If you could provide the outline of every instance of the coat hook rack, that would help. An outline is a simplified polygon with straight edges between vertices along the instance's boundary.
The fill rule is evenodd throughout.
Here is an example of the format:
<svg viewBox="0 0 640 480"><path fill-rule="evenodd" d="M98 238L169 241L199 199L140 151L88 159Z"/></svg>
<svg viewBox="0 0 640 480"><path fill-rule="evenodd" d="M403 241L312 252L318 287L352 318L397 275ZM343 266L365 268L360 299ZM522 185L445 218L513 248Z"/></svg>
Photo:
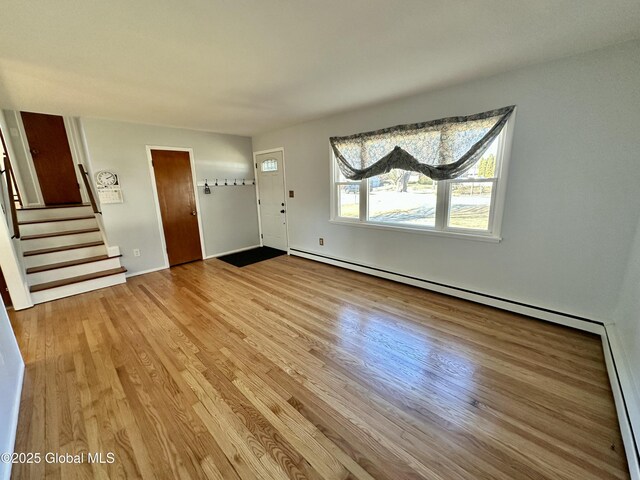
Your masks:
<svg viewBox="0 0 640 480"><path fill-rule="evenodd" d="M204 181L199 181L197 184L198 187L203 187L205 194L212 194L211 187L223 187L227 186L231 187L236 186L251 186L256 185L256 180L243 178L241 179L235 178L233 179L224 179L224 183L220 180L216 178L212 185L208 183L208 179L204 179Z"/></svg>

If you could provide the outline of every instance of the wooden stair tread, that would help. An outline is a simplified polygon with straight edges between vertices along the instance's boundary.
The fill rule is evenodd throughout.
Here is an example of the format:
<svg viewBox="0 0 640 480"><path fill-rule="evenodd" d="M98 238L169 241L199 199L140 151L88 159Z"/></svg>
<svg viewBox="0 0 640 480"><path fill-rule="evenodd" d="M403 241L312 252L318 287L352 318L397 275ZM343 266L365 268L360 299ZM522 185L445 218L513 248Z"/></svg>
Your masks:
<svg viewBox="0 0 640 480"><path fill-rule="evenodd" d="M23 236L22 235L21 240L26 240L39 239L53 237L71 235L88 233L99 232L99 228L95 227L95 228L76 230L63 231L48 233L39 234Z"/></svg>
<svg viewBox="0 0 640 480"><path fill-rule="evenodd" d="M79 259L33 267L27 269L25 273L30 274L36 273L79 265L97 262L114 258L118 258L123 255L118 255L110 256L106 255L101 255Z"/></svg>
<svg viewBox="0 0 640 480"><path fill-rule="evenodd" d="M89 207L92 205L83 203L82 204L78 204L56 205L45 206L23 207L17 210L19 211L24 210L24 211L39 210L53 209L66 208Z"/></svg>
<svg viewBox="0 0 640 480"><path fill-rule="evenodd" d="M66 221L82 220L89 219L95 219L94 214L89 216L84 216L55 218L35 220L23 221L17 223L20 225L25 225L42 223L46 223Z"/></svg>
<svg viewBox="0 0 640 480"><path fill-rule="evenodd" d="M76 249L97 246L103 245L105 243L102 241L96 241L92 242L63 246L27 251L23 252L23 256L27 257L30 256L42 254L59 252L63 251Z"/></svg>
<svg viewBox="0 0 640 480"><path fill-rule="evenodd" d="M73 284L95 279L101 278L126 272L127 270L123 267L118 267L120 268L111 269L69 278L44 283L31 286L30 291L32 293L50 289Z"/></svg>

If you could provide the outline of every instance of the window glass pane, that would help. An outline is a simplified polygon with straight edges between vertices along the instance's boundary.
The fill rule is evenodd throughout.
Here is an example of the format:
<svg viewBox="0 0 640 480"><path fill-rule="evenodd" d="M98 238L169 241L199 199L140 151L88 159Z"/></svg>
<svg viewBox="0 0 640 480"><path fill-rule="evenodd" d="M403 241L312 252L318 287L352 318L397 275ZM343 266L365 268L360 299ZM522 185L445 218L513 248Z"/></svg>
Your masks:
<svg viewBox="0 0 640 480"><path fill-rule="evenodd" d="M277 171L278 169L278 163L277 159L267 159L262 162L261 169L264 172Z"/></svg>
<svg viewBox="0 0 640 480"><path fill-rule="evenodd" d="M359 184L350 184L346 185L338 185L338 216L350 218L359 218Z"/></svg>
<svg viewBox="0 0 640 480"><path fill-rule="evenodd" d="M369 209L369 221L382 222L421 226L435 226L435 218L437 194L437 183L424 175L397 169L388 173L369 179L368 205Z"/></svg>
<svg viewBox="0 0 640 480"><path fill-rule="evenodd" d="M351 180L348 180L342 173L341 171L337 166L336 169L338 177L338 182L348 182Z"/></svg>
<svg viewBox="0 0 640 480"><path fill-rule="evenodd" d="M493 182L460 182L451 184L451 189L449 207L449 215L448 224L450 227L480 230L488 230L492 193L494 186Z"/></svg>
<svg viewBox="0 0 640 480"><path fill-rule="evenodd" d="M498 136L484 154L479 161L462 175L458 178L495 178L496 174L496 168L498 153L498 149L500 136Z"/></svg>

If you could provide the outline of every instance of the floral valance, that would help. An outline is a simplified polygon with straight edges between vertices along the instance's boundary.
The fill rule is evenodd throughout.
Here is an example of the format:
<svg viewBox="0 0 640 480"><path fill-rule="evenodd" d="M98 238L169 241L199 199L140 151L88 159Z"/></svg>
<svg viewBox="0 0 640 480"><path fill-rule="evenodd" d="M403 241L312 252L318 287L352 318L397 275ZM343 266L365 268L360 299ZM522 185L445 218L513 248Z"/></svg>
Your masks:
<svg viewBox="0 0 640 480"><path fill-rule="evenodd" d="M342 137L331 137L330 142L340 169L346 178L352 180L359 180L383 174L395 169L419 172L435 180L442 180L455 178L461 175L476 163L502 130L515 109L515 105L486 112L467 116L452 117L415 124L401 125L384 129Z"/></svg>

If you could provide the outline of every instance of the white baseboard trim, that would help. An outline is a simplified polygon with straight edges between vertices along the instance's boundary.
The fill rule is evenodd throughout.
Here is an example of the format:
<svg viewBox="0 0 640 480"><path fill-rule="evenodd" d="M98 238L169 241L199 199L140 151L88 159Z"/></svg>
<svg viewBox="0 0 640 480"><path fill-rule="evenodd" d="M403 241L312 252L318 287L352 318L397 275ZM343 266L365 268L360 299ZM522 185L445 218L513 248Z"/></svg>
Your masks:
<svg viewBox="0 0 640 480"><path fill-rule="evenodd" d="M17 432L21 399L22 390L24 378L25 364L21 362L19 370L17 373L15 394L11 413L6 426L8 437L4 443L7 448L0 449L0 453L13 453L15 450L15 441ZM12 464L8 463L0 462L0 480L9 480L11 476Z"/></svg>
<svg viewBox="0 0 640 480"><path fill-rule="evenodd" d="M598 322L551 311L547 309L530 306L469 291L382 270L376 267L363 265L313 252L290 248L288 252L292 255L391 280L487 305L596 334L602 338L606 367L610 380L629 468L632 480L640 480L640 460L636 441L639 435L640 409L640 392L637 392L629 374L629 366L619 342L614 325L607 322ZM613 332L608 337L607 332Z"/></svg>
<svg viewBox="0 0 640 480"><path fill-rule="evenodd" d="M146 274L151 273L170 268L169 266L163 266L159 267L154 268L141 271L133 272L129 272L129 271L125 274L126 278L128 278Z"/></svg>
<svg viewBox="0 0 640 480"><path fill-rule="evenodd" d="M640 480L640 456L638 442L639 433L638 428L640 401L630 376L625 354L621 347L614 325L606 326L606 331L602 338L605 361L615 403L629 469L632 480Z"/></svg>
<svg viewBox="0 0 640 480"><path fill-rule="evenodd" d="M202 259L205 260L215 258L226 255L240 252L260 247L260 245L253 245L251 246L245 247L229 251L208 255ZM164 266L158 267L146 270L135 272L127 272L126 277L128 278L140 275L151 273L170 268L167 264Z"/></svg>
<svg viewBox="0 0 640 480"><path fill-rule="evenodd" d="M410 285L491 306L555 323L600 335L605 333L604 324L593 320L584 319L571 315L551 311L547 309L522 304L518 302L503 299L433 282L383 270L377 267L354 263L348 260L332 257L317 253L299 250L295 248L289 248L289 254L329 264Z"/></svg>
<svg viewBox="0 0 640 480"><path fill-rule="evenodd" d="M209 255L203 258L205 260L222 256L249 250L263 246L259 244L255 245L254 245L237 249L215 254Z"/></svg>

